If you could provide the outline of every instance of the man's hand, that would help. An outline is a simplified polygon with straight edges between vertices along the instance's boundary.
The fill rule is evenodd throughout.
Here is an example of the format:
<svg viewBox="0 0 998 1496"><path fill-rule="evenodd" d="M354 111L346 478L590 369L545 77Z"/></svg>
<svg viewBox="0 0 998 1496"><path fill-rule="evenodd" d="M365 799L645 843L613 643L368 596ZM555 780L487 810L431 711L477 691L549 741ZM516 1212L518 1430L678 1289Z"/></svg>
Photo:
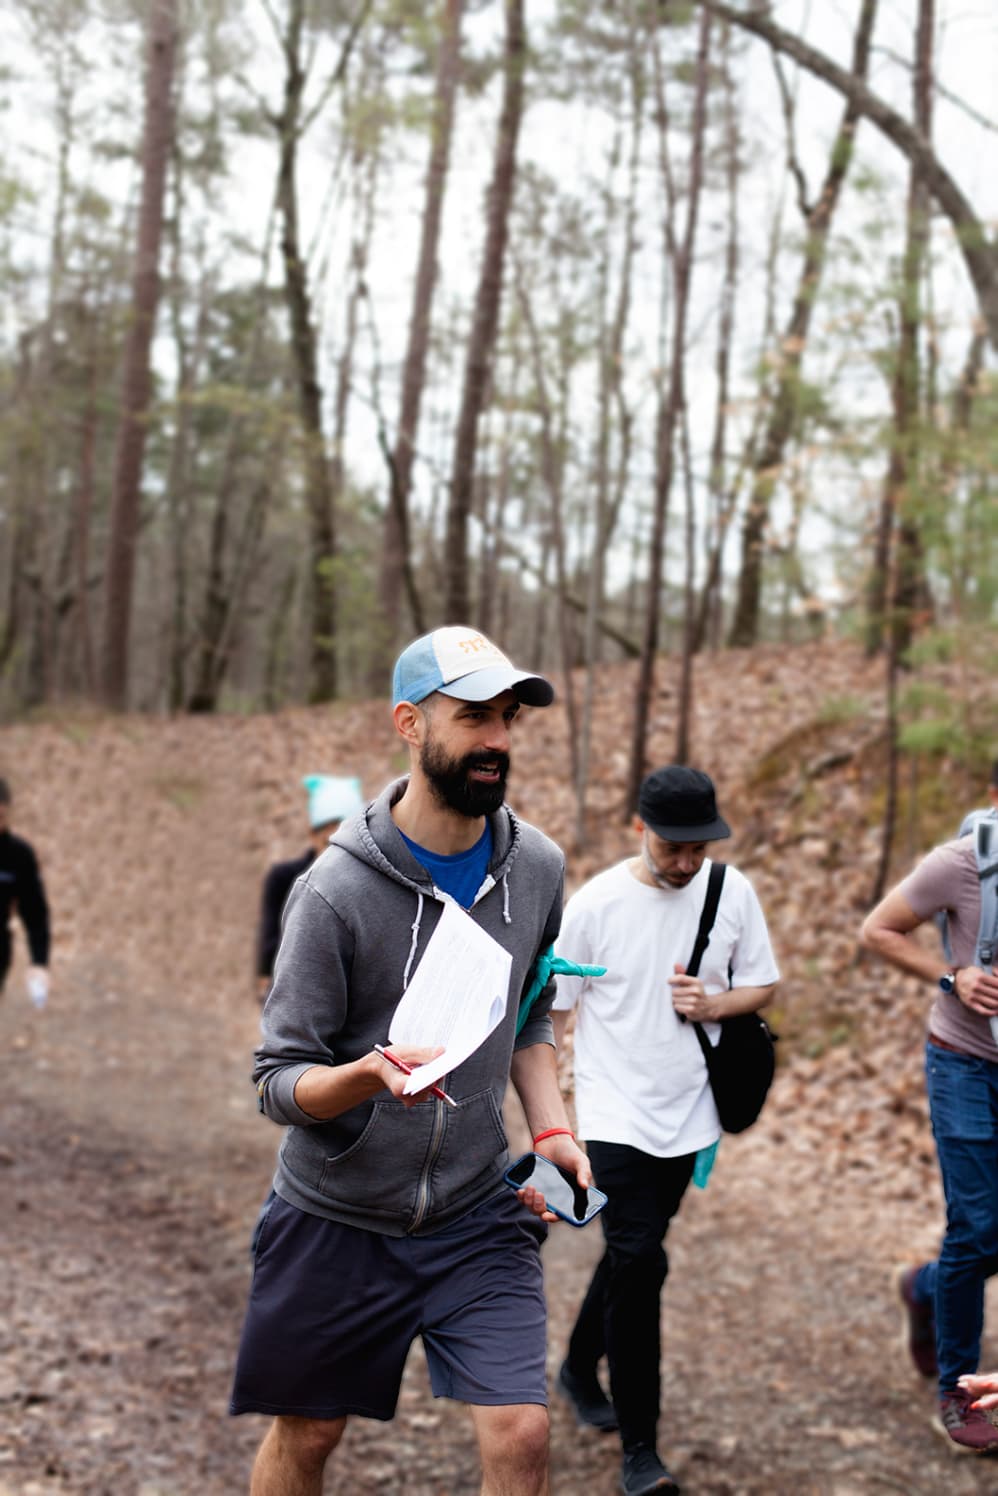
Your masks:
<svg viewBox="0 0 998 1496"><path fill-rule="evenodd" d="M45 967L33 965L28 968L26 980L29 998L36 1009L44 1008L49 994L49 974Z"/></svg>
<svg viewBox="0 0 998 1496"><path fill-rule="evenodd" d="M993 970L989 972L975 966L960 968L956 976L956 992L961 1002L971 1010L989 1017L998 1015L998 977Z"/></svg>
<svg viewBox="0 0 998 1496"><path fill-rule="evenodd" d="M430 1086L411 1094L405 1094L405 1087L408 1082L408 1074L397 1068L383 1055L376 1053L371 1057L377 1062L379 1076L382 1080L383 1087L388 1090L407 1107L433 1099ZM392 1046L391 1054L411 1071L428 1062L443 1053L443 1047L425 1048L401 1048Z"/></svg>
<svg viewBox="0 0 998 1496"><path fill-rule="evenodd" d="M592 1172L588 1157L569 1134L556 1134L540 1143L533 1151L550 1160L566 1170L576 1178L581 1188L588 1188L592 1183ZM560 1217L548 1210L543 1193L532 1186L517 1191L519 1200L533 1213L548 1223L559 1221Z"/></svg>
<svg viewBox="0 0 998 1496"><path fill-rule="evenodd" d="M710 997L706 994L702 981L697 977L689 976L684 965L676 963L674 967L675 975L668 979L672 992L673 1005L676 1012L691 1021L701 1022L718 1020L722 1015L718 999Z"/></svg>
<svg viewBox="0 0 998 1496"><path fill-rule="evenodd" d="M998 1372L988 1374L964 1374L957 1379L959 1387L976 1398L972 1406L979 1408L992 1408L998 1406Z"/></svg>

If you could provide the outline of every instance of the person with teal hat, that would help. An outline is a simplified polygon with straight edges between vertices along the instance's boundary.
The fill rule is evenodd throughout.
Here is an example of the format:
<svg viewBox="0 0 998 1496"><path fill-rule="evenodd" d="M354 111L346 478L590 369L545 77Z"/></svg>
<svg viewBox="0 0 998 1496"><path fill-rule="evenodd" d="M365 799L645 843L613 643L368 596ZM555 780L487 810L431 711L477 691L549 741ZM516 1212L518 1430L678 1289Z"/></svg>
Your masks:
<svg viewBox="0 0 998 1496"><path fill-rule="evenodd" d="M274 963L280 939L281 914L288 894L296 879L308 869L323 850L342 822L358 812L364 806L359 778L316 773L307 775L301 781L308 795L308 816L310 831L310 846L298 857L275 863L268 870L263 885L256 942L258 995L261 1002L265 999L271 985Z"/></svg>

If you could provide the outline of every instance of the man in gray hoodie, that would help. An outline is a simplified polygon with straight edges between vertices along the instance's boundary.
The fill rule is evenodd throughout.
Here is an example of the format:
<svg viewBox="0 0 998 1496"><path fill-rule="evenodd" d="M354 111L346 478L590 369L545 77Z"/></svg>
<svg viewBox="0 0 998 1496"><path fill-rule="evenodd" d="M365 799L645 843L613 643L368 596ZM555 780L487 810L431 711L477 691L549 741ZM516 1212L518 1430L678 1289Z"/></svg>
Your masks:
<svg viewBox="0 0 998 1496"><path fill-rule="evenodd" d="M518 669L488 640L468 627L451 626L413 641L395 663L393 721L409 752L410 772L348 821L290 892L254 1073L261 1111L285 1128L270 1200L256 1237L253 1285L237 1363L231 1410L274 1415L252 1471L251 1496L320 1496L325 1467L350 1415L392 1419L410 1342L422 1336L434 1393L471 1405L487 1496L543 1496L548 1491L544 1297L539 1252L551 1212L532 1189L514 1194L501 1180L509 1158L501 1107L510 1078L522 1102L535 1147L589 1185L590 1166L571 1133L558 1083L548 984L524 1018L518 1011L535 965L559 930L564 870L561 850L503 803L513 727L522 705L547 706L554 697L548 680ZM374 1047L386 1045L393 1014L450 902L508 953L510 968L505 1014L475 1051L440 1080L447 1092L406 1094L407 1076ZM405 1067L419 1066L441 1050L397 1045L392 1051Z"/></svg>

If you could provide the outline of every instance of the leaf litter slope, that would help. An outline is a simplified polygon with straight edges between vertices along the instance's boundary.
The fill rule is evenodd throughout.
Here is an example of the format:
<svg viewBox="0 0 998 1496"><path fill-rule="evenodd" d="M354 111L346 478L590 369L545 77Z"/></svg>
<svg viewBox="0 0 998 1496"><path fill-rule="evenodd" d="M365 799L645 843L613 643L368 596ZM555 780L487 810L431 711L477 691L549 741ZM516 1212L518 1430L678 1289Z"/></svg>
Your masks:
<svg viewBox="0 0 998 1496"><path fill-rule="evenodd" d="M55 920L54 986L49 1008L36 1016L24 997L22 952L0 1003L4 1072L0 1140L0 1496L40 1496L49 1492L222 1496L244 1490L263 1420L226 1418L227 1389L249 1278L247 1239L268 1182L278 1132L256 1115L248 1074L258 1012L252 988L252 937L263 868L304 845L302 774L317 770L358 774L372 794L403 767L383 702L246 718L157 720L84 718L7 728L0 755L17 792L16 822L41 853ZM855 939L875 870L883 753L879 671L848 646L816 645L721 656L698 667L695 759L712 773L736 836L724 852L751 875L768 914L784 976L776 1014L784 1039L775 1091L761 1123L743 1138L726 1139L708 1190L689 1194L672 1232L664 1314L662 1447L686 1490L713 1493L998 1491L998 1464L953 1460L928 1427L929 1393L904 1363L888 1280L893 1263L933 1252L942 1218L918 1056L927 994L881 968L856 962ZM477 1462L467 1414L431 1397L419 1349L410 1358L394 1424L352 1423L326 1483L331 1492L373 1493L400 1482L415 1496L464 1496L477 1490ZM627 668L599 672L589 848L569 858L569 887L634 847L621 818L632 682ZM519 811L570 849L575 822L560 708L523 724L509 796ZM601 1243L597 1230L559 1229L545 1247L552 1377ZM553 1492L616 1490L616 1442L578 1429L560 1398L552 1398ZM663 668L652 721L651 760L670 759L676 698ZM528 1143L519 1107L509 1105L512 1147ZM998 1331L987 1338L983 1362L998 1365Z"/></svg>

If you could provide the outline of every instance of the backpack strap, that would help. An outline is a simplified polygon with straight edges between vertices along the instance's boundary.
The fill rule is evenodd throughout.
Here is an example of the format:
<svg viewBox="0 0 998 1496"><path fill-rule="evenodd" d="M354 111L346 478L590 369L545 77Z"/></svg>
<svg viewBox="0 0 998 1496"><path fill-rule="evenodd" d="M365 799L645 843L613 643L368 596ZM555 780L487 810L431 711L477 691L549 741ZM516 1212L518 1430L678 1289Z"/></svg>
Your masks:
<svg viewBox="0 0 998 1496"><path fill-rule="evenodd" d="M957 834L958 838L973 834L974 850L981 897L980 917L974 961L986 970L993 965L998 944L998 808L972 810L964 817ZM955 959L951 941L948 912L944 909L937 912L934 919L940 934L945 958L952 965Z"/></svg>
<svg viewBox="0 0 998 1496"><path fill-rule="evenodd" d="M715 920L726 870L726 864L712 861L709 873L707 890L693 951L687 966L687 975L697 976L703 955L707 947ZM694 1019L693 1027L706 1060L711 1047L701 1024ZM680 1015L685 1023L685 1015Z"/></svg>
<svg viewBox="0 0 998 1496"><path fill-rule="evenodd" d="M993 966L998 938L998 819L993 814L980 817L975 826L974 846L980 890L981 906L976 955L978 964L986 970Z"/></svg>
<svg viewBox="0 0 998 1496"><path fill-rule="evenodd" d="M709 873L707 890L693 951L686 968L686 975L697 976L702 958L708 944L717 913L726 870L726 864L712 861Z"/></svg>

